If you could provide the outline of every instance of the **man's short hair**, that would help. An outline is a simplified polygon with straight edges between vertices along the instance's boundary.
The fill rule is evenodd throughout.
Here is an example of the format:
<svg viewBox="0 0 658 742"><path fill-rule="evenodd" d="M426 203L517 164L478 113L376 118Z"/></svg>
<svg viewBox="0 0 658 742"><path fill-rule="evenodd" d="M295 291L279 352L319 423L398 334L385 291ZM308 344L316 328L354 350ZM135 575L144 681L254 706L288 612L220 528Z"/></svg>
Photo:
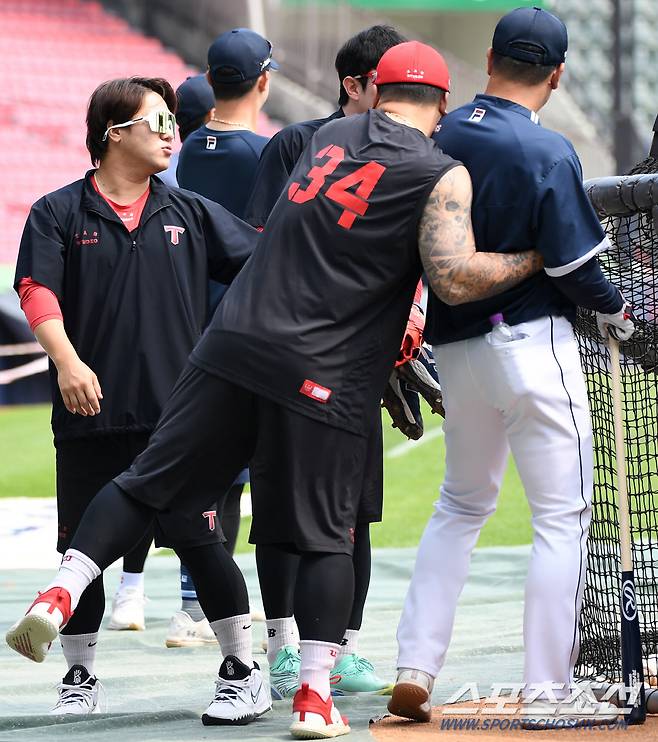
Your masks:
<svg viewBox="0 0 658 742"><path fill-rule="evenodd" d="M492 67L495 72L507 80L530 86L538 85L546 80L553 72L556 68L556 65L543 65L526 62L510 57L502 55L492 50Z"/></svg>
<svg viewBox="0 0 658 742"><path fill-rule="evenodd" d="M414 83L392 83L378 86L378 91L380 98L380 102L406 102L421 105L437 105L445 93L442 89L430 85Z"/></svg>
<svg viewBox="0 0 658 742"><path fill-rule="evenodd" d="M338 51L335 62L335 66L339 79L339 106L345 105L349 99L342 83L345 77L365 75L372 70L376 69L380 59L387 50L407 40L394 27L386 25L375 25L358 33L347 41ZM367 84L367 79L362 78L360 82L364 90Z"/></svg>
<svg viewBox="0 0 658 742"><path fill-rule="evenodd" d="M111 80L99 85L92 94L88 104L86 117L87 129L86 144L93 165L100 163L107 152L109 140L103 141L103 137L108 127L112 124L124 123L133 119L141 106L145 95L152 91L158 93L163 99L172 113L176 112L177 100L174 90L168 81L163 78L152 78L132 77Z"/></svg>
<svg viewBox="0 0 658 742"><path fill-rule="evenodd" d="M261 76L245 81L228 83L226 82L216 82L210 73L210 83L214 93L216 100L223 101L227 101L236 100L243 97L252 91Z"/></svg>
<svg viewBox="0 0 658 742"><path fill-rule="evenodd" d="M189 135L194 132L200 128L204 125L207 113L200 116L188 122L184 125L179 125L179 134L181 142L184 142Z"/></svg>

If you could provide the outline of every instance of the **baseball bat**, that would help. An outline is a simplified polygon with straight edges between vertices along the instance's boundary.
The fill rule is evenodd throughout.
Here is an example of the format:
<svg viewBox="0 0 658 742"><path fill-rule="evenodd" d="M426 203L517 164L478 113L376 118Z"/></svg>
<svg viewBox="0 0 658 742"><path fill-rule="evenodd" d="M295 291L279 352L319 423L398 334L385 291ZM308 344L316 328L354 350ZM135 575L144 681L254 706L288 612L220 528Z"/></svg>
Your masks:
<svg viewBox="0 0 658 742"><path fill-rule="evenodd" d="M610 334L608 339L611 361L612 396L616 460L621 566L621 642L622 676L625 691L624 706L626 710L626 721L630 724L643 724L646 718L646 709L642 657L642 648L636 597L632 553L626 469L625 440L622 406L621 377L619 346L617 339Z"/></svg>

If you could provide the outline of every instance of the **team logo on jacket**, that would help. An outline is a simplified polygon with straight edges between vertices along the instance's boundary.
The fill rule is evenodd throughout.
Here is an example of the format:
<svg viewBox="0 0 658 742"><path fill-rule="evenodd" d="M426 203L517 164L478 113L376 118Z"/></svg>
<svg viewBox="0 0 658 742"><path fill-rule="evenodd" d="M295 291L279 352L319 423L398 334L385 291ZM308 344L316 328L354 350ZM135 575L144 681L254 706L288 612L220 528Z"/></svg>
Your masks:
<svg viewBox="0 0 658 742"><path fill-rule="evenodd" d="M207 519L208 523L208 527L210 531L214 531L216 526L216 510L211 510L203 513L202 516Z"/></svg>
<svg viewBox="0 0 658 742"><path fill-rule="evenodd" d="M306 379L299 390L300 393L320 403L327 403L331 395L331 390L314 382L314 381Z"/></svg>
<svg viewBox="0 0 658 742"><path fill-rule="evenodd" d="M82 234L78 233L74 233L74 241L76 246L89 245L95 245L99 243L99 233L96 231L89 231L83 228Z"/></svg>
<svg viewBox="0 0 658 742"><path fill-rule="evenodd" d="M180 236L185 232L185 228L177 226L169 225L164 225L164 231L169 234L172 245L178 245L180 241Z"/></svg>
<svg viewBox="0 0 658 742"><path fill-rule="evenodd" d="M480 122L484 117L486 113L486 109L480 108L475 108L472 113L468 120L474 122Z"/></svg>

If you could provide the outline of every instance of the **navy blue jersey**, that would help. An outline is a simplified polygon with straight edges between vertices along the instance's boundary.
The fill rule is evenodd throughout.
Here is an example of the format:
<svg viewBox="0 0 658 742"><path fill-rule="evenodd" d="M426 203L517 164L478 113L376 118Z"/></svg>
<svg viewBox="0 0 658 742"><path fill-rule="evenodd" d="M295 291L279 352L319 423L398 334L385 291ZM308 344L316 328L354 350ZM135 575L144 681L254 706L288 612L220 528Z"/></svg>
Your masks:
<svg viewBox="0 0 658 742"><path fill-rule="evenodd" d="M261 153L269 139L247 130L229 131L219 131L203 126L186 138L180 153L177 171L178 186L194 191L220 204L238 217L243 218L246 205L254 184L256 171Z"/></svg>
<svg viewBox="0 0 658 742"><path fill-rule="evenodd" d="M52 424L56 441L99 434L152 430L183 366L207 320L207 277L229 284L248 258L258 238L258 233L219 205L186 190L168 188L157 178L151 178L150 191L138 228L129 233L116 213L91 185L91 170L84 178L39 199L31 208L22 236L16 268L15 287L26 276L47 287L59 298L65 329L80 359L96 373L104 394L100 414L93 416L72 415L65 409L57 383L57 370L50 364L53 403Z"/></svg>
<svg viewBox="0 0 658 742"><path fill-rule="evenodd" d="M315 132L325 124L335 119L345 117L341 108L328 117L292 124L277 132L264 148L258 166L253 189L243 217L247 222L256 227L261 227L265 225L273 208L286 185L289 177L304 149Z"/></svg>
<svg viewBox="0 0 658 742"><path fill-rule="evenodd" d="M458 306L447 306L430 293L425 336L430 343L446 343L484 334L492 329L488 317L500 311L511 325L550 315L562 315L574 320L576 307L552 280L573 272L610 245L583 188L581 165L571 143L561 135L540 126L537 114L511 101L487 95L477 95L473 101L444 117L434 138L445 153L460 161L467 167L473 182L473 202L472 217L476 246L482 251L503 253L537 249L544 258L545 270L503 293L489 299Z"/></svg>
<svg viewBox="0 0 658 742"><path fill-rule="evenodd" d="M247 130L231 131L217 131L203 125L187 137L180 153L176 174L179 186L195 192L218 203L238 217L244 218L245 207L252 190L260 155L269 139ZM215 311L226 290L226 285L211 281L209 289L209 317Z"/></svg>
<svg viewBox="0 0 658 742"><path fill-rule="evenodd" d="M269 218L256 250L228 291L190 360L205 370L246 387L294 411L362 435L369 433L401 342L421 270L417 239L418 223L428 197L440 177L458 163L443 154L433 141L417 130L395 122L380 110L331 121L318 129L303 152Z"/></svg>

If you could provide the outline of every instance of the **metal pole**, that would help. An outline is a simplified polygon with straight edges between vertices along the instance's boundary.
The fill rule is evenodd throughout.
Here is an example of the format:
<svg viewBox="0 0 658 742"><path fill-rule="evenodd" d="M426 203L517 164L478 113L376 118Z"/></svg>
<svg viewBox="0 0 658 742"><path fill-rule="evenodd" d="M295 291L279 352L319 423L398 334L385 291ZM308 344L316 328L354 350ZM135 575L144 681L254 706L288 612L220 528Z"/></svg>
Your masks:
<svg viewBox="0 0 658 742"><path fill-rule="evenodd" d="M612 30L613 42L613 92L614 152L617 174L627 173L633 166L637 158L637 137L632 115L633 105L633 0L613 0Z"/></svg>

